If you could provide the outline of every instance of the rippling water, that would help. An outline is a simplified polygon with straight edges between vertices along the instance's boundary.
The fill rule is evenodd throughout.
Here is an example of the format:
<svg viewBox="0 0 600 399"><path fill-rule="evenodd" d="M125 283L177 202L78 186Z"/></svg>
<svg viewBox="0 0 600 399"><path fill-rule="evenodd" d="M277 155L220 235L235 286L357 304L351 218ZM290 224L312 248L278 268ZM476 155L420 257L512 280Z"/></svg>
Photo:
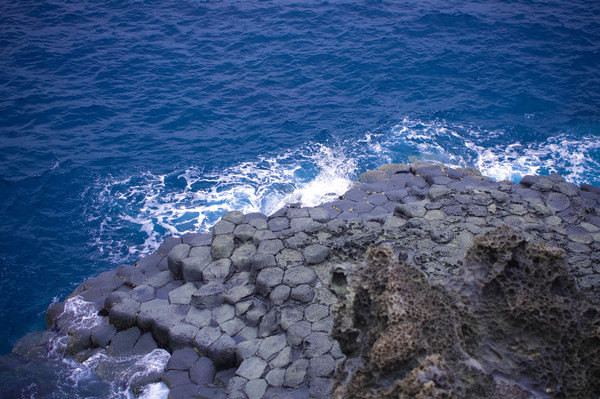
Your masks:
<svg viewBox="0 0 600 399"><path fill-rule="evenodd" d="M43 328L44 312L53 299L63 300L80 281L123 263L129 263L153 249L167 235L209 227L228 209L271 211L289 200L315 205L326 195L343 192L359 173L387 162L432 159L454 165L476 166L492 178L518 180L525 174L559 172L575 183L600 183L600 3L585 1L500 1L356 2L108 1L17 0L0 4L0 291L1 352L7 352L14 341L28 331Z"/></svg>

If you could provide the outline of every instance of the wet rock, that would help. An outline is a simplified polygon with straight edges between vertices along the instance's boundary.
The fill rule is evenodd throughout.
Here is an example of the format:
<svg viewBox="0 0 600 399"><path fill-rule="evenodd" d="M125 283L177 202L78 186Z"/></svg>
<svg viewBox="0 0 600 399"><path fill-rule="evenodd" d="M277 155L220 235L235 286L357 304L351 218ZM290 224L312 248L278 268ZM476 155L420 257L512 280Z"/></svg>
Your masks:
<svg viewBox="0 0 600 399"><path fill-rule="evenodd" d="M162 378L163 382L171 389L173 389L178 386L191 385L191 380L190 380L188 371L170 370L165 373Z"/></svg>
<svg viewBox="0 0 600 399"><path fill-rule="evenodd" d="M101 325L91 330L91 342L94 346L99 347L103 347L103 348L107 347L110 342L112 338L116 333L117 331L115 327L110 325Z"/></svg>
<svg viewBox="0 0 600 399"><path fill-rule="evenodd" d="M199 390L199 386L193 383L184 383L173 386L168 395L168 399L202 399L206 396L200 394ZM186 381L182 374L182 378L178 380L173 379L168 382L171 384L175 384L178 382Z"/></svg>
<svg viewBox="0 0 600 399"><path fill-rule="evenodd" d="M134 300L130 298L124 298L123 300L112 307L109 313L109 319L111 324L115 326L119 330L127 329L134 326L136 321L137 314L140 307L140 302Z"/></svg>
<svg viewBox="0 0 600 399"><path fill-rule="evenodd" d="M107 349L107 353L113 356L127 356L133 354L133 348L141 334L141 333L138 327L133 327L126 330L116 333L111 340L111 342Z"/></svg>
<svg viewBox="0 0 600 399"><path fill-rule="evenodd" d="M205 357L201 357L197 359L197 360L189 370L190 378L194 383L199 384L208 384L212 382L215 376L216 369L213 363L209 358Z"/></svg>
<svg viewBox="0 0 600 399"><path fill-rule="evenodd" d="M199 358L199 356L193 348L185 348L183 349L175 350L172 354L165 368L166 371L171 370L189 370Z"/></svg>
<svg viewBox="0 0 600 399"><path fill-rule="evenodd" d="M158 348L158 347L150 332L146 332L140 336L138 340L133 348L132 355L146 355L150 353L154 350Z"/></svg>

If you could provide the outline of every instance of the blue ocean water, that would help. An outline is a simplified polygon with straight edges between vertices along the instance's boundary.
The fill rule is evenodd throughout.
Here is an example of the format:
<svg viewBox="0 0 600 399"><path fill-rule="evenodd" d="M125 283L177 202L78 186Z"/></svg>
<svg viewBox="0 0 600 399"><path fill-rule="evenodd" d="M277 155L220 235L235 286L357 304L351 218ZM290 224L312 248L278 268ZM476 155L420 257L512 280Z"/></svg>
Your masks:
<svg viewBox="0 0 600 399"><path fill-rule="evenodd" d="M343 192L360 173L389 162L431 159L453 165L476 166L492 178L518 180L525 174L558 172L574 183L600 184L600 1L456 1L245 1L146 0L124 1L15 0L0 3L0 314L0 352L5 354L24 333L44 328L44 312L52 301L62 300L85 279L151 252L166 235L208 229L227 209L269 212L288 201L316 204L328 196Z"/></svg>

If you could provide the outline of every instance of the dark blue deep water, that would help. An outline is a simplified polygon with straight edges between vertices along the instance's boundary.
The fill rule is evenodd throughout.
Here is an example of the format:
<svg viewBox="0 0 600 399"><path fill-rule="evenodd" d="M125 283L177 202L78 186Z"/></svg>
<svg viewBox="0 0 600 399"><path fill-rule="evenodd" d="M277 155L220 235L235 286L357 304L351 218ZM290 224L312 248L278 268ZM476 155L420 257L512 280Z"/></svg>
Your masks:
<svg viewBox="0 0 600 399"><path fill-rule="evenodd" d="M519 180L524 174L560 172L571 182L600 184L600 2L587 0L521 1L310 2L161 0L127 1L12 0L0 3L0 326L0 352L5 354L24 333L44 328L44 313L51 301L62 300L84 279L153 251L164 236L191 230L206 230L228 209L272 211L287 200L316 205L324 194L342 191L362 171L390 162L430 159L454 165L475 166L493 178Z"/></svg>

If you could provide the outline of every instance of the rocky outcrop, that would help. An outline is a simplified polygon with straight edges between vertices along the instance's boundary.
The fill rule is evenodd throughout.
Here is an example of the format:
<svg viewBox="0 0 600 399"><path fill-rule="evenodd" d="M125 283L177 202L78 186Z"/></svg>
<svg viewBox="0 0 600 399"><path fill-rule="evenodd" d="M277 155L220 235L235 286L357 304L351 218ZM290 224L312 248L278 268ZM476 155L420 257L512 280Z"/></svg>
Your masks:
<svg viewBox="0 0 600 399"><path fill-rule="evenodd" d="M354 375L393 373L393 381L399 381L410 397L444 395L449 388L470 392L487 392L501 380L489 378L488 364L463 363L465 353L484 351L478 336L498 340L493 328L479 326L467 331L461 323L465 313L490 312L499 318L539 290L549 288L552 299L555 291L571 293L577 288L589 300L597 299L600 287L600 188L568 184L559 176L527 177L519 184L491 181L472 169L452 169L437 164L417 163L410 165L389 165L363 174L356 184L338 200L309 209L290 205L270 215L229 212L209 232L167 238L157 251L133 265L106 272L81 284L70 297L88 302L102 318L99 324L76 329L66 322L65 302L52 305L47 314L48 328L69 333L68 353L81 360L101 349L114 353L139 353L157 348L168 349L176 366L168 366L160 377L171 389L171 398L199 395L236 398L331 397L336 368L374 364ZM482 240L503 224L519 229L517 249L536 241L565 250L564 267L547 276L571 276L566 280L553 278L527 292L505 290L508 307L490 309L486 299L498 268L513 276L510 267L497 265L486 271L473 259L519 252L515 248L490 256ZM333 338L334 305L347 294L355 279L353 262L362 261L368 247L388 247L400 261L388 275L401 275L388 284L385 276L361 268L367 293L389 289L389 295L364 305L375 313L356 316L366 325L379 326L368 332L342 317ZM396 302L407 289L406 284L418 284L411 302L422 305L407 325ZM371 250L369 263L389 264L389 252ZM387 346L385 337L401 335L412 346ZM446 379L444 384L422 386L423 376L434 374ZM595 317L594 313L573 313L573 320ZM392 386L371 386L377 393ZM567 309L552 302L548 309ZM27 354L40 350L27 346ZM507 382L505 390L518 389ZM482 380L471 381L471 372ZM507 321L504 332L513 331ZM412 357L414 351L428 355ZM548 385L559 390L559 382ZM518 369L526 376L531 371Z"/></svg>
<svg viewBox="0 0 600 399"><path fill-rule="evenodd" d="M530 241L514 229L504 226L475 238L458 275L448 279L443 286L433 287L421 271L397 260L393 251L387 247L371 248L367 251L366 262L344 270L348 283L337 309L333 336L340 342L343 353L348 356L338 374L334 398L468 398L563 397L596 398L600 393L600 315L595 305L581 296L565 267L565 251L542 243Z"/></svg>

